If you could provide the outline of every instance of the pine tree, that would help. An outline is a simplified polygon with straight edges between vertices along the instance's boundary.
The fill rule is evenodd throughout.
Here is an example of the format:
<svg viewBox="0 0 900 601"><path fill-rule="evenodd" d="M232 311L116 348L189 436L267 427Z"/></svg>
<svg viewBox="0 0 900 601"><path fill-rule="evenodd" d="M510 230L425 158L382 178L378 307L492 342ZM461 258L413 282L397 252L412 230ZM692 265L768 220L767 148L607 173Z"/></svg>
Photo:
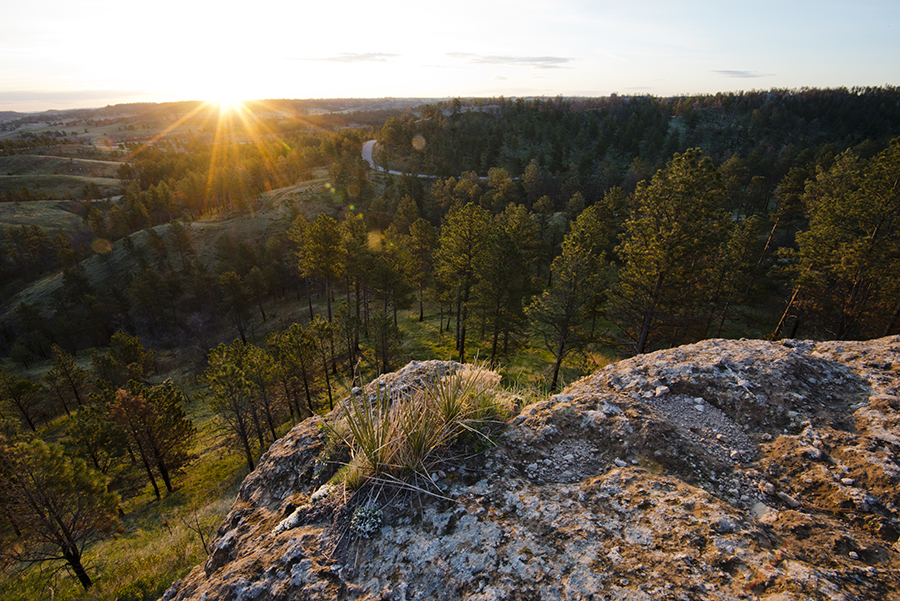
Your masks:
<svg viewBox="0 0 900 601"><path fill-rule="evenodd" d="M170 242L175 248L181 259L183 269L187 269L187 259L194 255L194 251L191 239L190 228L185 226L179 221L172 221L169 225L166 232Z"/></svg>
<svg viewBox="0 0 900 601"><path fill-rule="evenodd" d="M317 360L321 363L329 402L329 410L334 408L331 382L329 374L328 361L330 357L333 361L334 355L334 338L333 323L325 320L321 315L317 315L310 324L308 329L310 337L315 341L314 348Z"/></svg>
<svg viewBox="0 0 900 601"><path fill-rule="evenodd" d="M454 290L456 309L456 348L459 354L459 361L464 363L467 331L467 323L471 293L476 280L476 267L484 246L490 222L490 215L485 209L473 203L468 203L463 207L448 214L442 224L435 260L439 277L443 279L448 287Z"/></svg>
<svg viewBox="0 0 900 601"><path fill-rule="evenodd" d="M649 183L641 182L632 196L622 241L616 250L624 266L619 272L617 284L613 288L607 314L611 320L618 322L625 336L631 339L635 353L641 354L655 346L680 343L686 338L696 337L703 324L703 299L708 296L707 277L728 238L730 225L725 209L725 192L715 165L694 148L674 157L667 165L656 173Z"/></svg>
<svg viewBox="0 0 900 601"><path fill-rule="evenodd" d="M119 500L117 496L108 492L106 480L101 474L88 468L83 459L69 459L62 447L36 439L30 442L22 442L12 445L5 441L0 446L0 500L7 515L12 516L16 528L21 534L17 545L8 545L3 552L8 556L24 563L65 562L86 591L93 583L83 563L85 548L113 531L117 524L116 512Z"/></svg>
<svg viewBox="0 0 900 601"><path fill-rule="evenodd" d="M302 236L303 244L303 253L300 260L300 271L306 277L317 277L324 282L325 288L328 322L332 321L332 286L344 274L346 267L346 256L341 229L334 219L321 213L314 223L308 226Z"/></svg>
<svg viewBox="0 0 900 601"><path fill-rule="evenodd" d="M551 391L557 389L561 367L566 356L590 342L590 332L586 327L589 311L598 305L605 289L608 267L606 252L612 233L613 224L601 218L599 206L593 205L583 211L573 224L562 245L562 252L552 263L552 284L528 306L527 313L537 331L543 338L547 348L555 358L550 383Z"/></svg>
<svg viewBox="0 0 900 601"><path fill-rule="evenodd" d="M183 407L185 400L183 393L168 379L164 384L150 387L135 381L129 383L128 389L118 389L109 408L111 417L127 435L130 443L140 456L157 498L160 494L153 472L158 471L168 492L173 492L172 475L186 466L193 458L190 449L196 434L196 429L185 413Z"/></svg>
<svg viewBox="0 0 900 601"><path fill-rule="evenodd" d="M816 178L807 184L803 197L809 219L809 230L796 235L799 247L796 257L794 292L775 334L779 334L788 317L796 310L798 319L804 315L828 335L840 339L876 335L891 331L895 327L900 306L897 289L892 284L900 270L900 234L896 231L900 212L900 139L895 139L885 151L868 161L863 161L850 151L839 156L828 170L819 169Z"/></svg>
<svg viewBox="0 0 900 601"><path fill-rule="evenodd" d="M45 403L41 385L28 379L11 374L0 368L0 405L19 413L32 432L37 432L37 419L42 416Z"/></svg>
<svg viewBox="0 0 900 601"><path fill-rule="evenodd" d="M245 344L247 341L244 325L244 314L249 306L250 291L239 274L234 271L227 271L219 275L219 284L224 294L223 301L234 321L241 339Z"/></svg>
<svg viewBox="0 0 900 601"><path fill-rule="evenodd" d="M51 349L52 366L43 379L50 390L54 391L68 416L70 412L69 404L73 399L78 406L82 406L84 399L84 389L89 377L89 372L77 365L75 358L60 347L54 344Z"/></svg>
<svg viewBox="0 0 900 601"><path fill-rule="evenodd" d="M62 443L71 455L82 458L98 471L108 477L113 477L114 473L128 464L127 447L128 442L124 432L111 420L106 402L96 395L93 403L79 408L67 425Z"/></svg>
<svg viewBox="0 0 900 601"><path fill-rule="evenodd" d="M410 227L409 247L410 259L411 280L416 286L418 290L419 321L424 321L424 292L429 280L433 276L434 264L434 253L437 242L437 236L433 226L427 220L419 218Z"/></svg>
<svg viewBox="0 0 900 601"><path fill-rule="evenodd" d="M253 470L255 466L255 455L251 442L254 420L254 407L250 399L250 392L252 385L241 367L243 344L239 339L230 346L223 343L211 350L207 358L209 366L198 380L208 388L207 400L211 409L223 421L234 436L243 452L249 469Z"/></svg>
<svg viewBox="0 0 900 601"><path fill-rule="evenodd" d="M491 350L488 362L493 367L500 352L501 335L507 341L511 332L521 327L524 316L524 301L531 294L533 281L529 269L536 241L536 228L528 217L524 206L509 204L504 212L494 217L486 237L483 249L476 265L476 282L473 292L473 305L480 316L480 320L490 340Z"/></svg>
<svg viewBox="0 0 900 601"><path fill-rule="evenodd" d="M98 385L107 389L116 389L122 387L131 379L142 383L156 368L156 353L151 349L145 348L140 338L120 331L112 335L107 353L93 352L91 360L92 368L98 380Z"/></svg>

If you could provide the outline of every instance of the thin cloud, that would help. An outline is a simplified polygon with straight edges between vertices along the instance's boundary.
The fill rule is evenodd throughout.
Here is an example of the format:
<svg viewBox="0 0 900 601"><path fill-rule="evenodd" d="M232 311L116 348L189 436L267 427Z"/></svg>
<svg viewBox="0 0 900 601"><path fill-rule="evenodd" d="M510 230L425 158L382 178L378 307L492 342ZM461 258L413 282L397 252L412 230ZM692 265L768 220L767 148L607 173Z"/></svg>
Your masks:
<svg viewBox="0 0 900 601"><path fill-rule="evenodd" d="M123 102L140 102L148 99L148 93L140 90L66 90L54 91L32 90L18 90L16 91L0 91L0 111L5 110L13 110L21 112L29 112L49 110L65 110L76 108L96 107ZM5 109L6 106L16 106L17 108Z"/></svg>
<svg viewBox="0 0 900 601"><path fill-rule="evenodd" d="M470 64L498 65L517 66L523 66L541 69L550 69L559 68L567 63L571 62L572 58L550 56L532 57L527 57L496 55L490 56L459 52L448 53L448 56L465 60Z"/></svg>
<svg viewBox="0 0 900 601"><path fill-rule="evenodd" d="M727 77L736 78L759 78L766 77L769 75L750 71L734 70L712 70L713 73Z"/></svg>
<svg viewBox="0 0 900 601"><path fill-rule="evenodd" d="M394 58L399 56L398 54L370 52L368 53L342 53L336 56L320 58L296 58L292 60L322 61L331 62L353 63L368 62L387 62L389 58Z"/></svg>
<svg viewBox="0 0 900 601"><path fill-rule="evenodd" d="M31 100L50 101L82 101L110 97L134 97L146 95L146 92L135 90L104 90L73 90L51 91L29 90L7 91L0 91L0 101L27 101Z"/></svg>

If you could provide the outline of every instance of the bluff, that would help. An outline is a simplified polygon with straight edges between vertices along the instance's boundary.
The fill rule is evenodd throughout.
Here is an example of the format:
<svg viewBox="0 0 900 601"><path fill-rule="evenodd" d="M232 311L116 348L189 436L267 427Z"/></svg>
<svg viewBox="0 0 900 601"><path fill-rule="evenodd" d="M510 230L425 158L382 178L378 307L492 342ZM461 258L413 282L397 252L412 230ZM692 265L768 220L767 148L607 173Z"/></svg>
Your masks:
<svg viewBox="0 0 900 601"><path fill-rule="evenodd" d="M574 383L557 396L522 407L492 435L492 446L433 471L431 488L384 486L351 494L332 481L325 460L328 432L319 416L300 423L271 447L243 483L232 509L219 528L208 560L170 588L163 600L382 600L763 599L774 601L817 599L900 599L900 336L862 342L711 340L622 360ZM414 362L367 387L400 390L462 366L446 362ZM378 509L368 525L352 524L363 505Z"/></svg>

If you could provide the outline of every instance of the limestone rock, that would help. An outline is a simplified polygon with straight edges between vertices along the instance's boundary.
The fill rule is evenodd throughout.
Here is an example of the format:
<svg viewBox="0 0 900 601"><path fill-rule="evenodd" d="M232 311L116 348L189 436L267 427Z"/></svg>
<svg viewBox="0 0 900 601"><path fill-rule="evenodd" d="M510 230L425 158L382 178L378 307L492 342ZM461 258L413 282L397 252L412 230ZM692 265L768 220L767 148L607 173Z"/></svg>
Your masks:
<svg viewBox="0 0 900 601"><path fill-rule="evenodd" d="M495 446L442 468L430 493L386 488L375 504L366 505L330 484L321 418L310 418L274 444L242 486L237 501L219 529L208 560L170 588L165 600L309 600L694 599L766 599L770 600L900 598L900 378L900 337L863 342L711 340L623 360L576 382L560 394L524 407L494 438ZM357 392L370 395L376 387L399 391L436 374L443 375L464 368L451 362L415 362ZM373 507L365 537L351 530L354 507Z"/></svg>

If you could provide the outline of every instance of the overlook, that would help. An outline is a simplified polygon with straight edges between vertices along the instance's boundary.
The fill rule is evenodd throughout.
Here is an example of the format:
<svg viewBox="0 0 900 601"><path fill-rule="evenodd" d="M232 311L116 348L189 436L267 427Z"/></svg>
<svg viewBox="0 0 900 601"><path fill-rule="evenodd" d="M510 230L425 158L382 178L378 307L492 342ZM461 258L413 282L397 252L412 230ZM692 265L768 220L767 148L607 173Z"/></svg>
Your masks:
<svg viewBox="0 0 900 601"><path fill-rule="evenodd" d="M212 598L281 599L303 594L355 598L724 598L889 597L896 592L896 338L900 324L898 201L900 101L895 87L787 90L660 98L647 96L264 101L219 105L197 102L141 104L9 117L0 136L0 411L0 494L5 599L104 599Z"/></svg>
<svg viewBox="0 0 900 601"><path fill-rule="evenodd" d="M341 410L303 422L273 445L244 483L204 562L162 596L165 601L205 599L485 599L721 599L892 598L900 592L898 525L898 337L863 342L711 340L613 363L544 401L524 407L492 434L496 445L480 455L436 457L416 485L376 477L352 491L347 480L318 469L329 451L328 435ZM360 390L372 404L387 390L396 402L411 390L426 390L434 377L451 379L467 369L460 364L416 361ZM490 377L476 376L490 392ZM465 388L464 375L453 384Z"/></svg>

